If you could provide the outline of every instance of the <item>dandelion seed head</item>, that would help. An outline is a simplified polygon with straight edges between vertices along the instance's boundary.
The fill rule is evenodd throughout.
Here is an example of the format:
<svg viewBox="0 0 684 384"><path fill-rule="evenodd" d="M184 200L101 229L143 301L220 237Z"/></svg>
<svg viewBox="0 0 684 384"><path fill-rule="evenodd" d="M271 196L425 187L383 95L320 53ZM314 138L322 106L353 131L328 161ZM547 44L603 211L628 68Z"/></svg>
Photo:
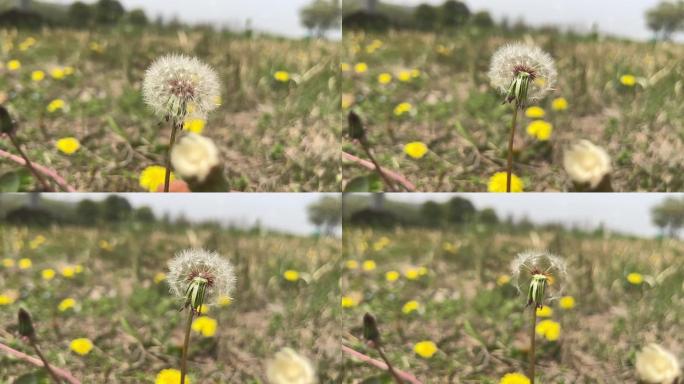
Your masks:
<svg viewBox="0 0 684 384"><path fill-rule="evenodd" d="M203 182L214 168L219 165L219 152L215 144L211 139L193 133L189 133L183 137L173 148L171 152L171 162L176 173L183 179L194 179Z"/></svg>
<svg viewBox="0 0 684 384"><path fill-rule="evenodd" d="M201 278L207 281L206 292L204 298L204 302L208 304L217 304L220 297L229 297L234 289L236 280L234 269L231 263L216 253L202 249L187 249L177 253L173 259L168 263L169 271L166 279L172 294L182 299L185 299L187 289L190 283L196 278Z"/></svg>
<svg viewBox="0 0 684 384"><path fill-rule="evenodd" d="M609 156L605 150L586 140L581 140L565 151L563 158L563 164L566 171L573 181L580 184L589 184L591 188L595 188L599 185L606 175L612 171L611 161Z"/></svg>
<svg viewBox="0 0 684 384"><path fill-rule="evenodd" d="M533 250L519 253L511 263L511 273L513 284L520 292L527 288L533 276L538 275L543 275L547 277L546 296L546 300L553 300L561 298L567 274L567 266L564 260L560 257L544 251Z"/></svg>
<svg viewBox="0 0 684 384"><path fill-rule="evenodd" d="M491 83L498 91L505 95L507 94L512 82L517 75L522 72L527 73L530 79L530 83L528 93L528 100L535 101L540 99L553 90L557 80L557 72L554 59L547 53L542 50L538 47L519 43L504 45L496 51L492 58L488 75Z"/></svg>
<svg viewBox="0 0 684 384"><path fill-rule="evenodd" d="M165 118L171 118L177 121L181 121L189 114L188 110L192 105L193 113L200 116L204 116L217 107L216 101L220 96L220 84L218 76L214 70L208 65L196 58L183 55L171 54L158 59L147 69L143 83L143 95L145 101L158 116Z"/></svg>
<svg viewBox="0 0 684 384"><path fill-rule="evenodd" d="M676 383L681 371L677 358L670 352L656 344L649 344L636 354L635 368L640 379L647 383L670 384Z"/></svg>
<svg viewBox="0 0 684 384"><path fill-rule="evenodd" d="M314 384L317 382L315 370L311 362L305 357L299 354L295 351L289 348L283 348L270 360L266 363L266 375L270 384Z"/></svg>

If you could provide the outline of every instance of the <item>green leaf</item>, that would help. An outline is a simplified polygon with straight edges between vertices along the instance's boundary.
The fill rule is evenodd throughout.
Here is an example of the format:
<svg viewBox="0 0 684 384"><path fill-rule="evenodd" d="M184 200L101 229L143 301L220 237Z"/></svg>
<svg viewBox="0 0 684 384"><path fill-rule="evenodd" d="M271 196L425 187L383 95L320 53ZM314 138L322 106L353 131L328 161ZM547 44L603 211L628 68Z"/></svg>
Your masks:
<svg viewBox="0 0 684 384"><path fill-rule="evenodd" d="M14 381L14 384L50 384L50 380L47 375L46 372L41 370L42 371L38 371L22 375Z"/></svg>
<svg viewBox="0 0 684 384"><path fill-rule="evenodd" d="M18 192L21 184L21 180L20 176L18 172L9 172L0 176L0 192L4 193L11 192Z"/></svg>

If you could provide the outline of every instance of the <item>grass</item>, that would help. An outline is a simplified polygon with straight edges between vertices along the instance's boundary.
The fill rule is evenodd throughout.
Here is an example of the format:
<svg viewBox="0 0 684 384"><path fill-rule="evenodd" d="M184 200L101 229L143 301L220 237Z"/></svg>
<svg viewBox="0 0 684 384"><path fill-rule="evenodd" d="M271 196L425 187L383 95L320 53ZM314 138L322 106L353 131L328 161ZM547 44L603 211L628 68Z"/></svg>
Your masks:
<svg viewBox="0 0 684 384"><path fill-rule="evenodd" d="M291 347L312 360L317 368L320 383L334 380L339 354L337 331L339 240L297 237L267 233L262 234L223 230L210 227L160 230L138 225L133 227L85 229L69 228L41 230L0 225L0 241L5 259L31 258L32 266L28 269L0 267L0 294L18 295L16 303L1 307L0 316L0 341L32 355L30 347L18 339L16 314L19 307L23 306L32 312L43 353L52 364L69 370L83 382L150 383L162 368L179 368L184 316L179 310L181 303L169 295L166 283L153 281L158 272L164 272L166 263L176 251L193 245L215 249L235 265L238 283L233 302L225 307L212 307L207 315L218 320L217 335L205 339L193 331L189 362L189 372L194 383L222 383L227 382L264 383L264 363L282 347ZM9 382L39 369L1 354L0 359L0 377ZM79 356L69 350L70 340L87 336L96 346L87 356ZM60 276L60 267L80 264L84 271L71 279ZM78 302L73 310L60 312L57 305L69 296ZM301 279L297 282L286 281L282 274L287 269L299 270ZM58 274L51 282L40 279L43 268L54 268ZM35 238L42 235L46 242L36 245Z"/></svg>
<svg viewBox="0 0 684 384"><path fill-rule="evenodd" d="M89 32L47 28L40 32L0 30L0 103L9 107L19 122L18 138L33 161L53 168L79 191L143 191L138 179L141 171L150 165L163 165L170 129L168 124L153 116L142 100L141 87L144 72L154 59L165 54L177 52L198 56L217 70L222 81L222 106L210 115L203 133L215 141L219 149L231 191L339 191L339 140L340 130L338 62L339 44L322 40L291 40L268 36L252 37L203 29L168 31L123 28ZM74 155L63 154L56 149L55 142L62 137L76 137L82 146ZM62 67L73 67L74 73L61 80L51 79L50 70ZM278 82L272 76L278 71L287 71L292 79L289 83ZM48 112L47 107L55 98L65 101L64 109ZM0 163L0 174L16 171L19 167L7 161ZM31 72L43 70L47 77L41 82L31 81ZM36 44L22 52L20 45L29 37L35 38ZM15 153L8 140L4 137L0 142L0 149ZM9 71L9 60L20 60L21 69ZM22 183L21 190L32 190L36 185L29 179Z"/></svg>
<svg viewBox="0 0 684 384"><path fill-rule="evenodd" d="M467 229L431 230L419 229L376 230L346 227L344 235L344 261L358 261L359 269L346 269L342 277L341 294L354 298L359 304L343 310L343 343L377 359L377 354L360 340L362 316L368 311L377 317L388 357L398 369L410 372L426 383L497 383L504 374L511 372L527 373L529 338L529 309L525 310L526 293L519 294L512 281L507 281L509 264L517 253L534 248L547 249L564 257L570 267L564 293L575 298L576 306L569 310L560 308L557 300L548 303L554 313L549 317L561 325L559 341L537 340L537 383L637 383L634 367L635 353L649 342L658 342L678 356L684 351L684 308L681 304L684 299L684 265L681 259L684 245L677 241L563 231L538 230L512 232L504 227L474 225ZM367 365L347 358L343 367L343 382L390 382L390 377ZM430 358L422 358L412 351L419 341L433 341L440 350ZM634 271L645 276L643 285L631 285L625 277ZM406 277L406 272L420 267L428 268L426 274L412 281ZM401 308L410 300L419 301L419 310L407 314ZM387 271L398 271L403 275L393 283L384 278ZM374 260L377 268L367 271L362 268L363 261Z"/></svg>
<svg viewBox="0 0 684 384"><path fill-rule="evenodd" d="M506 38L499 33L468 29L456 34L397 32L377 35L347 32L344 36L342 62L350 69L343 73L342 89L344 106L359 113L367 122L368 137L375 149L377 159L383 167L402 173L422 191L487 191L487 180L495 173L504 170L512 107L502 104L503 98L490 87L487 73L491 56L497 48L506 43L519 40L539 45L556 59L559 75L556 91L538 104L546 110L545 120L553 124L554 129L549 141L539 141L526 133L526 127L533 120L525 117L519 120L514 150L514 173L523 179L526 191L571 191L572 184L562 165L563 150L582 138L606 149L613 162L612 184L615 191L674 191L684 189L684 178L677 169L684 159L684 127L682 77L684 73L684 48L680 44L666 43L651 44L608 38L598 39L548 31L512 35ZM404 144L420 140L431 149L423 158L415 159L403 153ZM370 173L350 162L343 165L344 184ZM552 99L563 96L570 104L566 111L552 111ZM359 146L347 139L343 143L343 150L364 158ZM398 81L399 73L418 69L419 75L406 82ZM623 75L635 75L638 83L633 87L624 86L620 80ZM396 106L406 102L411 104L411 110L398 116L394 112ZM391 83L383 85L377 79L382 72L393 75ZM362 74L354 71L357 63L366 63L369 69Z"/></svg>

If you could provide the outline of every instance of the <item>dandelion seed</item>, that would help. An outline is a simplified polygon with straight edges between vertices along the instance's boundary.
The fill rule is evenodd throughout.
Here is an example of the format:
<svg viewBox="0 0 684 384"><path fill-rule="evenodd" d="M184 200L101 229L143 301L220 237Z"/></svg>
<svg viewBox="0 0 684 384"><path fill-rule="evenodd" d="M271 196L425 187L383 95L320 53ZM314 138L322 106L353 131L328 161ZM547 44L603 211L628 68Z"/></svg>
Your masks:
<svg viewBox="0 0 684 384"><path fill-rule="evenodd" d="M7 69L12 72L14 71L18 71L21 67L22 65L20 61L18 60L10 60L7 64Z"/></svg>
<svg viewBox="0 0 684 384"><path fill-rule="evenodd" d="M86 355L93 349L93 345L90 339L84 338L78 338L71 341L70 345L70 349L74 352L82 356Z"/></svg>
<svg viewBox="0 0 684 384"><path fill-rule="evenodd" d="M677 382L677 378L680 376L681 370L678 360L673 354L656 344L649 344L636 354L635 368L640 379L647 383L656 384L673 384Z"/></svg>
<svg viewBox="0 0 684 384"><path fill-rule="evenodd" d="M54 269L49 268L47 269L43 269L41 272L41 276L43 280L48 281L52 280L55 277L56 273Z"/></svg>
<svg viewBox="0 0 684 384"><path fill-rule="evenodd" d="M279 82L286 83L290 81L290 75L288 72L284 71L277 71L273 76L275 80Z"/></svg>
<svg viewBox="0 0 684 384"><path fill-rule="evenodd" d="M48 112L53 113L57 111L58 110L64 110L65 104L64 100L60 99L55 99L50 102L46 108Z"/></svg>
<svg viewBox="0 0 684 384"><path fill-rule="evenodd" d="M354 260L347 260L345 264L346 268L351 270L355 270L359 268L359 264L358 261Z"/></svg>
<svg viewBox="0 0 684 384"><path fill-rule="evenodd" d="M378 83L382 85L386 85L392 82L392 75L388 73L383 73L378 76Z"/></svg>
<svg viewBox="0 0 684 384"><path fill-rule="evenodd" d="M308 359L289 348L284 348L275 354L275 356L266 363L266 376L270 384L314 384L317 382L315 370L312 364Z"/></svg>
<svg viewBox="0 0 684 384"><path fill-rule="evenodd" d="M45 78L45 74L44 72L40 70L36 70L31 73L31 77L32 81L36 82L40 82L41 81Z"/></svg>
<svg viewBox="0 0 684 384"><path fill-rule="evenodd" d="M564 296L559 299L559 306L563 309L567 310L572 309L575 307L575 299L571 296Z"/></svg>
<svg viewBox="0 0 684 384"><path fill-rule="evenodd" d="M56 148L61 152L67 155L71 155L77 151L81 147L79 140L73 137L65 137L57 140L56 144Z"/></svg>
<svg viewBox="0 0 684 384"><path fill-rule="evenodd" d="M139 185L146 190L150 192L156 192L164 183L164 179L167 168L155 165L146 167L141 173L139 177ZM175 176L172 171L170 178L171 182L175 180Z"/></svg>
<svg viewBox="0 0 684 384"><path fill-rule="evenodd" d="M527 129L527 133L531 136L541 141L547 141L549 140L553 130L553 125L550 123L543 120L535 120L528 125Z"/></svg>
<svg viewBox="0 0 684 384"><path fill-rule="evenodd" d="M20 269L27 269L31 268L32 264L32 260L27 258L23 258L19 260L18 265Z"/></svg>
<svg viewBox="0 0 684 384"><path fill-rule="evenodd" d="M357 63L354 67L354 71L358 74L362 74L368 71L368 66L366 63L362 62L361 63Z"/></svg>
<svg viewBox="0 0 684 384"><path fill-rule="evenodd" d="M402 308L402 312L405 314L409 314L413 312L418 310L420 308L420 304L417 300L412 300L405 303Z"/></svg>
<svg viewBox="0 0 684 384"><path fill-rule="evenodd" d="M565 151L563 158L563 164L566 171L574 182L580 184L587 184L593 189L599 186L601 182L612 170L611 161L609 156L604 149L597 146L586 140L582 140Z"/></svg>
<svg viewBox="0 0 684 384"><path fill-rule="evenodd" d="M143 82L143 94L145 101L159 117L172 119L177 122L184 120L189 113L188 109L191 104L197 116L205 116L217 107L215 101L220 95L220 84L218 76L213 69L196 58L180 55L168 55L155 60L147 70Z"/></svg>
<svg viewBox="0 0 684 384"><path fill-rule="evenodd" d="M61 312L64 312L75 307L76 303L76 300L72 298L66 298L61 301L58 306L58 310Z"/></svg>
<svg viewBox="0 0 684 384"><path fill-rule="evenodd" d="M507 192L507 172L497 172L489 179L488 186L488 191L494 193L502 193ZM511 174L511 192L523 192L524 188L523 182L517 175Z"/></svg>
<svg viewBox="0 0 684 384"><path fill-rule="evenodd" d="M634 273L629 273L626 278L629 283L633 285L639 285L643 283L643 277L640 273L636 273L632 272Z"/></svg>
<svg viewBox="0 0 684 384"><path fill-rule="evenodd" d="M425 156L429 149L425 143L418 141L407 143L404 147L404 152L409 156L415 159L420 159Z"/></svg>
<svg viewBox="0 0 684 384"><path fill-rule="evenodd" d="M362 265L363 270L366 271L372 271L376 269L376 262L373 260L365 260Z"/></svg>
<svg viewBox="0 0 684 384"><path fill-rule="evenodd" d="M420 356L427 359L431 358L438 350L438 349L435 343L431 341L422 341L415 344L414 348L414 352Z"/></svg>
<svg viewBox="0 0 684 384"><path fill-rule="evenodd" d="M558 298L562 292L564 279L567 275L567 269L565 261L557 256L546 252L538 251L529 251L518 254L511 264L511 272L517 288L521 291L521 285L529 285L527 300L527 305L532 305L537 308L543 308L545 298L551 300ZM553 284L548 283L552 277Z"/></svg>
<svg viewBox="0 0 684 384"><path fill-rule="evenodd" d="M204 182L211 172L219 166L219 150L211 139L193 133L189 133L180 139L179 143L172 148L171 153L171 161L173 168L180 177L186 180L195 180L200 183Z"/></svg>
<svg viewBox="0 0 684 384"><path fill-rule="evenodd" d="M236 280L232 264L214 252L207 251L202 249L189 249L179 252L169 263L169 272L166 278L172 293L179 298L184 300L188 306L197 309L202 303L215 304L220 296L230 296L235 286ZM195 284L200 284L204 286L201 293L203 297L198 296L190 304L186 301L189 287Z"/></svg>
<svg viewBox="0 0 684 384"><path fill-rule="evenodd" d="M212 337L216 334L217 326L217 322L215 319L205 316L200 316L193 321L192 326L192 330L200 334L204 337Z"/></svg>
<svg viewBox="0 0 684 384"><path fill-rule="evenodd" d="M508 373L503 376L499 382L499 384L530 384L531 382L529 378L523 374L521 373L516 372L514 373Z"/></svg>
<svg viewBox="0 0 684 384"><path fill-rule="evenodd" d="M342 296L341 300L341 304L342 308L352 308L357 306L358 305L358 301L354 298L350 296Z"/></svg>
<svg viewBox="0 0 684 384"><path fill-rule="evenodd" d="M385 277L386 281L391 282L393 282L399 279L400 276L399 272L395 271L389 271L385 273Z"/></svg>
<svg viewBox="0 0 684 384"><path fill-rule="evenodd" d="M636 84L637 80L635 76L628 74L620 77L620 83L625 86L628 87L634 87Z"/></svg>
<svg viewBox="0 0 684 384"><path fill-rule="evenodd" d="M543 118L545 115L545 110L540 107L536 106L532 106L532 107L527 108L525 112L526 117L536 119Z"/></svg>
<svg viewBox="0 0 684 384"><path fill-rule="evenodd" d="M536 327L536 333L541 336L545 337L549 341L558 341L560 334L560 324L552 320L543 320L538 323Z"/></svg>
<svg viewBox="0 0 684 384"><path fill-rule="evenodd" d="M557 98L552 101L552 109L556 111L564 111L568 109L568 102L565 98L561 97Z"/></svg>
<svg viewBox="0 0 684 384"><path fill-rule="evenodd" d="M295 282L299 280L299 272L294 270L288 270L283 273L283 275L284 279L291 282Z"/></svg>

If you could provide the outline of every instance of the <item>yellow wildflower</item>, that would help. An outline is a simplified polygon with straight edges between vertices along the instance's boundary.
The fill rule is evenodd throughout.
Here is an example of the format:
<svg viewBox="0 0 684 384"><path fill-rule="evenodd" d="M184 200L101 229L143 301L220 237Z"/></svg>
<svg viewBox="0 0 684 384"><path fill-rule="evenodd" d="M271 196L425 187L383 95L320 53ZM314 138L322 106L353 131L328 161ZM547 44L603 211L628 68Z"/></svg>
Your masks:
<svg viewBox="0 0 684 384"><path fill-rule="evenodd" d="M488 186L488 191L493 193L506 192L507 182L507 172L497 172L489 179ZM524 184L520 178L514 174L511 174L511 192L522 192L524 188Z"/></svg>
<svg viewBox="0 0 684 384"><path fill-rule="evenodd" d="M426 267L422 266L417 268L417 272L419 276L423 276L427 274L428 273L428 269Z"/></svg>
<svg viewBox="0 0 684 384"><path fill-rule="evenodd" d="M533 106L526 109L525 114L528 118L532 118L536 119L545 117L545 112L543 108L537 106Z"/></svg>
<svg viewBox="0 0 684 384"><path fill-rule="evenodd" d="M295 282L299 280L299 272L294 270L287 270L283 273L283 277L287 280L293 282Z"/></svg>
<svg viewBox="0 0 684 384"><path fill-rule="evenodd" d="M385 277L386 281L391 282L397 281L400 276L399 272L395 271L392 270L385 273Z"/></svg>
<svg viewBox="0 0 684 384"><path fill-rule="evenodd" d="M341 105L342 109L348 109L354 104L355 100L356 100L354 95L349 93L343 93L341 97Z"/></svg>
<svg viewBox="0 0 684 384"><path fill-rule="evenodd" d="M181 372L176 369L162 369L157 375L155 379L155 384L176 384L180 383L181 377ZM191 383L190 377L186 376L184 381L188 384L192 384Z"/></svg>
<svg viewBox="0 0 684 384"><path fill-rule="evenodd" d="M76 300L72 298L66 298L59 303L58 308L60 312L64 312L70 309L74 308L75 304L76 304Z"/></svg>
<svg viewBox="0 0 684 384"><path fill-rule="evenodd" d="M66 137L59 139L56 143L56 148L60 151L65 154L70 155L76 152L80 148L80 144L79 140L73 137Z"/></svg>
<svg viewBox="0 0 684 384"><path fill-rule="evenodd" d="M413 69L410 71L412 79L413 78L417 78L420 77L422 73L421 72L419 69Z"/></svg>
<svg viewBox="0 0 684 384"><path fill-rule="evenodd" d="M562 309L566 309L566 310L574 308L575 304L575 299L571 296L562 296L559 301L559 305Z"/></svg>
<svg viewBox="0 0 684 384"><path fill-rule="evenodd" d="M349 72L351 69L351 65L348 63L342 62L344 63L340 63L340 68L342 72Z"/></svg>
<svg viewBox="0 0 684 384"><path fill-rule="evenodd" d="M161 166L149 166L142 171L139 177L139 185L150 192L156 192L160 186L164 186L166 168ZM170 182L175 181L175 176L172 171L170 177Z"/></svg>
<svg viewBox="0 0 684 384"><path fill-rule="evenodd" d="M544 336L547 340L552 341L557 341L560 335L560 324L552 320L543 320L538 323L536 327L536 333L541 336Z"/></svg>
<svg viewBox="0 0 684 384"><path fill-rule="evenodd" d="M627 276L627 281L630 283L634 285L638 285L642 284L643 280L643 276L639 273L629 273Z"/></svg>
<svg viewBox="0 0 684 384"><path fill-rule="evenodd" d="M417 300L412 300L405 303L402 308L402 312L405 314L409 314L413 312L418 310L420 308L420 304Z"/></svg>
<svg viewBox="0 0 684 384"><path fill-rule="evenodd" d="M189 119L184 122L184 129L190 132L197 133L195 134L200 134L203 132L206 123L205 120L197 118L192 118L194 119Z"/></svg>
<svg viewBox="0 0 684 384"><path fill-rule="evenodd" d="M376 269L376 262L373 260L365 260L362 265L363 270L366 271L372 271Z"/></svg>
<svg viewBox="0 0 684 384"><path fill-rule="evenodd" d="M212 337L215 335L217 327L217 322L215 319L205 316L200 316L194 320L191 327L196 332L201 334L205 337Z"/></svg>
<svg viewBox="0 0 684 384"><path fill-rule="evenodd" d="M45 74L44 72L40 70L36 70L31 73L31 77L32 81L36 82L40 82L41 81L45 78Z"/></svg>
<svg viewBox="0 0 684 384"><path fill-rule="evenodd" d="M620 77L620 82L625 86L630 87L634 87L636 84L636 77L632 75L628 74L629 75L624 75Z"/></svg>
<svg viewBox="0 0 684 384"><path fill-rule="evenodd" d="M543 120L535 120L530 123L527 128L527 133L531 136L536 138L540 141L548 141L550 137L553 130L553 125L550 123Z"/></svg>
<svg viewBox="0 0 684 384"><path fill-rule="evenodd" d="M20 69L21 67L21 62L18 60L10 60L7 64L7 69L10 71L16 71Z"/></svg>
<svg viewBox="0 0 684 384"><path fill-rule="evenodd" d="M567 110L568 106L568 102L565 98L561 97L557 98L552 101L552 109L556 111L562 111Z"/></svg>
<svg viewBox="0 0 684 384"><path fill-rule="evenodd" d="M551 317L553 313L553 309L548 306L545 306L545 305L540 308L537 308L536 311L536 315L539 317Z"/></svg>
<svg viewBox="0 0 684 384"><path fill-rule="evenodd" d="M70 345L70 349L74 352L82 356L86 355L92 350L93 346L92 342L86 338L78 338L71 341Z"/></svg>
<svg viewBox="0 0 684 384"><path fill-rule="evenodd" d="M25 258L23 258L19 260L18 265L20 269L27 269L31 267L32 265L32 263L31 259Z"/></svg>
<svg viewBox="0 0 684 384"><path fill-rule="evenodd" d="M357 306L358 305L358 301L354 298L350 296L342 296L341 300L341 304L342 308L352 308Z"/></svg>
<svg viewBox="0 0 684 384"><path fill-rule="evenodd" d="M66 76L70 76L71 75L75 72L75 68L71 67L72 66L68 66L63 68L63 71Z"/></svg>
<svg viewBox="0 0 684 384"><path fill-rule="evenodd" d="M354 67L354 71L359 74L360 74L364 73L368 71L368 65L364 62L359 62L361 63L357 63Z"/></svg>
<svg viewBox="0 0 684 384"><path fill-rule="evenodd" d="M404 273L405 277L410 280L415 280L419 278L420 276L419 272L417 268L409 268L404 271Z"/></svg>
<svg viewBox="0 0 684 384"><path fill-rule="evenodd" d="M414 352L420 356L424 358L430 358L438 351L437 347L434 342L430 341L422 341L415 344L414 348Z"/></svg>
<svg viewBox="0 0 684 384"><path fill-rule="evenodd" d="M405 102L403 102L399 104L394 108L394 114L397 116L401 116L411 111L413 107L411 103Z"/></svg>
<svg viewBox="0 0 684 384"><path fill-rule="evenodd" d="M530 384L531 381L528 377L521 373L516 372L514 373L508 373L503 376L499 382L499 384Z"/></svg>
<svg viewBox="0 0 684 384"><path fill-rule="evenodd" d="M10 305L14 303L16 300L14 297L6 294L0 294L0 306Z"/></svg>
<svg viewBox="0 0 684 384"><path fill-rule="evenodd" d="M166 279L166 274L163 272L157 272L154 277L153 280L157 285Z"/></svg>
<svg viewBox="0 0 684 384"><path fill-rule="evenodd" d="M53 113L57 111L58 110L63 110L65 106L65 104L64 100L60 99L54 99L48 104L47 109L48 112Z"/></svg>
<svg viewBox="0 0 684 384"><path fill-rule="evenodd" d="M55 277L56 273L54 269L48 268L47 269L43 269L41 272L42 279L46 281L50 281L51 280Z"/></svg>
<svg viewBox="0 0 684 384"><path fill-rule="evenodd" d="M67 278L72 278L74 277L76 272L75 271L74 267L70 266L66 266L62 268L61 271L62 276L66 277Z"/></svg>
<svg viewBox="0 0 684 384"><path fill-rule="evenodd" d="M273 76L276 81L285 83L290 81L290 75L288 72L284 71L277 71Z"/></svg>
<svg viewBox="0 0 684 384"><path fill-rule="evenodd" d="M426 144L422 142L417 141L407 143L404 147L404 152L409 156L415 159L420 159L428 152L428 148Z"/></svg>
<svg viewBox="0 0 684 384"><path fill-rule="evenodd" d="M347 260L345 264L346 268L352 270L358 269L359 265L358 261L354 260Z"/></svg>
<svg viewBox="0 0 684 384"><path fill-rule="evenodd" d="M411 71L401 71L398 75L398 79L402 82L410 82L413 77Z"/></svg>
<svg viewBox="0 0 684 384"><path fill-rule="evenodd" d="M230 297L223 295L219 297L217 301L217 304L222 307L228 306L232 303L232 299Z"/></svg>
<svg viewBox="0 0 684 384"><path fill-rule="evenodd" d="M15 260L10 258L4 258L2 263L4 268L11 268L15 266Z"/></svg>
<svg viewBox="0 0 684 384"><path fill-rule="evenodd" d="M392 75L388 73L381 73L378 77L378 83L382 84L383 85L389 84L392 80Z"/></svg>
<svg viewBox="0 0 684 384"><path fill-rule="evenodd" d="M53 79L59 80L63 79L65 77L65 73L63 69L64 68L55 68L50 71L50 73Z"/></svg>
<svg viewBox="0 0 684 384"><path fill-rule="evenodd" d="M497 279L497 285L501 286L505 285L509 283L511 278L510 277L509 275L503 274L504 275L500 275Z"/></svg>

